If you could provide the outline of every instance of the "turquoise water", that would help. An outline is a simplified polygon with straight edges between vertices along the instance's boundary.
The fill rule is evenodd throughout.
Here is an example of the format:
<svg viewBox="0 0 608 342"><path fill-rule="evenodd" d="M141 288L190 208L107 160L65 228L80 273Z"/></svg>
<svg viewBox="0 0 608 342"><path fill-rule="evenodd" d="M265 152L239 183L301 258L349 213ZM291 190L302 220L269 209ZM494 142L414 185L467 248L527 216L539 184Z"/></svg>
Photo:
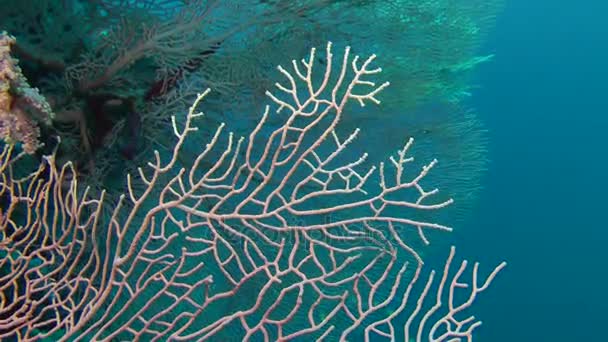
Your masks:
<svg viewBox="0 0 608 342"><path fill-rule="evenodd" d="M486 318L486 324L479 332L479 341L603 341L608 320L608 267L608 236L606 219L608 179L607 136L608 120L606 106L608 45L605 19L608 3L604 1L585 1L571 2L511 0L507 5L485 47L496 54L495 61L482 66L478 74L482 88L474 92L474 102L490 130L490 164L481 206L476 221L469 230L459 235L459 249L480 257L501 255L509 261L509 267L477 307L479 317Z"/></svg>

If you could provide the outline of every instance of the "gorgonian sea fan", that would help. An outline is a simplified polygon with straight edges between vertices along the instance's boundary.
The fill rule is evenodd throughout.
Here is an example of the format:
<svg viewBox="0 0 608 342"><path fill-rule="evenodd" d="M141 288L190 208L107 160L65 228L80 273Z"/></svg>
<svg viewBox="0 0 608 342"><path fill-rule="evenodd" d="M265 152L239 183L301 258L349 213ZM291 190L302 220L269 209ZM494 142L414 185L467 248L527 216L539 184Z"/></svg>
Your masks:
<svg viewBox="0 0 608 342"><path fill-rule="evenodd" d="M134 0L96 0L37 1L34 7L29 1L4 0L0 18L1 27L16 37L11 49L32 89L38 88L42 99L50 104L54 114L50 124L42 125L29 117L10 115L0 134L12 140L25 140L27 151L50 154L58 135L62 142L56 154L57 166L71 160L77 170L80 183L91 187L91 196L98 196L102 188L106 190L107 207L113 207L126 186L124 179L128 172L135 173L155 148L164 153L171 149L170 114L185 112L200 90L208 87L214 90L205 100L206 121L197 134L203 144L219 122L227 121L236 135L246 135L255 124L266 100L265 90L272 87L276 78L273 67L301 55L331 39L340 47L349 44L360 54L382 53L384 71L390 75L393 85L382 93L383 106L372 112L383 132L368 129L377 136L416 136L417 142L412 152L421 160L440 158L442 168L450 166L450 172L433 172L441 177L435 185L449 190L456 203L449 209L464 218L477 201L486 154L483 130L475 113L458 114L461 110L445 110L449 117L436 110L428 115L422 110L430 102L446 101L456 105L470 93L470 72L490 56L478 56L478 49L500 6L502 0L312 0L302 1L212 0L166 1ZM359 125L369 111L349 110L339 126L346 134ZM400 147L401 140L377 143L385 149L374 162ZM394 133L391 129L401 129L401 124L383 125L388 120L407 120L408 130ZM196 157L198 150L189 151L187 147L181 150L180 163ZM457 226L461 221L450 216L450 224ZM420 132L432 132L423 140ZM448 139L454 135L468 139ZM359 141L370 141L361 135Z"/></svg>
<svg viewBox="0 0 608 342"><path fill-rule="evenodd" d="M43 339L86 341L137 340L197 341L202 340L292 340L297 338L337 340L419 340L444 341L471 337L481 322L465 313L480 292L484 291L506 263L500 264L481 281L477 263L468 274L466 261L450 273L455 251L452 247L441 277L432 272L424 277L424 247L430 243L429 232L448 232L452 229L441 224L413 219L417 211L442 211L452 200L433 201L438 189L428 190L420 184L438 161L433 161L418 170L409 170L411 139L385 163L366 167L366 155L354 157L346 152L360 130L341 137L335 130L349 102L379 104L378 95L390 84L373 82L382 69L372 67L375 55L363 60L346 49L341 58L335 58L328 43L323 63L318 63L314 48L307 59L292 62L291 70L279 67L287 83L276 83L277 93L266 92L271 102L248 137L236 138L220 125L188 169L177 167L181 150L203 114L196 110L210 90L199 95L183 120L172 117L175 144L168 156L156 152L152 161L128 177L128 188L107 221L101 217L105 193L96 199L80 189L71 163L57 168L53 154L29 174L18 178L12 171L23 156L8 144L0 156L2 212L1 225L0 338ZM282 121L267 134L260 133L273 114ZM146 186L137 190L132 185L135 177Z"/></svg>

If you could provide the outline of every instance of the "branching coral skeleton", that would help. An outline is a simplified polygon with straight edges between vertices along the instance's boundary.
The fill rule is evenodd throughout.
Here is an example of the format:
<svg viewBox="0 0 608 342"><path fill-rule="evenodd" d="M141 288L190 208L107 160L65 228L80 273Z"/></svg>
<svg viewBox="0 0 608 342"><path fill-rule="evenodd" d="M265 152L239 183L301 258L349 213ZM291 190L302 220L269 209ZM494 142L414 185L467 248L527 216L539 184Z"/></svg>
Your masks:
<svg viewBox="0 0 608 342"><path fill-rule="evenodd" d="M168 157L155 152L154 159L128 178L128 189L107 221L100 217L105 194L93 199L79 189L71 163L58 169L52 154L35 171L23 178L13 178L14 148L6 145L2 154L0 194L8 205L2 208L0 251L5 255L0 265L0 338L17 337L25 341L45 337L76 341L145 340L195 341L216 338L287 341L300 337L322 340L390 340L447 341L470 340L481 321L465 313L480 292L485 291L505 263L499 265L481 281L477 263L469 274L465 260L454 274L449 272L454 256L453 247L437 286L433 270L425 283L415 287L425 273L423 248L430 243L429 232L451 232L448 226L415 218L417 212L440 210L452 201L432 202L437 190L426 190L422 183L437 161L432 161L420 170L408 170L410 139L386 165L366 166L366 155L353 158L346 153L358 130L343 139L335 130L349 102L380 104L378 96L389 83L377 84L369 79L382 71L371 66L376 56L361 60L346 48L341 58L333 58L331 42L326 49L322 66L315 63L320 57L313 48L308 59L292 62L292 70L279 67L287 82L276 84L277 93L266 92L272 101L247 139L225 134L222 123L187 171L177 160L189 134L197 130L195 122L204 116L197 110L210 90L200 93L183 120L172 118L176 143ZM283 122L264 134L270 115L279 115ZM146 186L138 190L132 185L135 177ZM436 294L434 303L426 304L433 290ZM455 290L467 291L463 302Z"/></svg>

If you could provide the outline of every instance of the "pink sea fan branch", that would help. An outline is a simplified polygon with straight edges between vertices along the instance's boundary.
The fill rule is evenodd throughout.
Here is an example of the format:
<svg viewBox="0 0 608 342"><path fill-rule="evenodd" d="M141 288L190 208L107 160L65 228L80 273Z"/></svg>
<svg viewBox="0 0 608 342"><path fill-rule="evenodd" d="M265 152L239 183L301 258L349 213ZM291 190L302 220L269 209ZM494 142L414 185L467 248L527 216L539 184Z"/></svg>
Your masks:
<svg viewBox="0 0 608 342"><path fill-rule="evenodd" d="M174 149L166 156L156 151L152 160L128 178L128 188L109 217L101 217L105 194L90 199L88 189L80 189L71 163L58 170L53 154L25 178L12 178L12 165L3 166L0 196L9 200L3 201L0 252L7 256L0 263L2 270L9 270L0 281L0 338L17 337L26 341L41 338L82 341L139 340L247 340L286 341L294 338L344 340L388 338L395 341L412 329L419 341L470 338L480 321L455 318L469 308L478 293L483 292L505 264L500 264L479 286L477 264L467 288L462 281L466 261L452 278L448 274L454 252L453 248L437 290L436 304L424 305L434 279L434 271L421 290L414 290L425 269L426 246L438 235L452 230L448 226L423 219L420 213L444 209L452 200L435 200L436 189L427 190L422 183L437 161L416 170L409 170L411 138L386 165L368 166L365 155L352 158L346 154L358 131L343 137L335 130L349 103L380 103L380 94L388 84L371 81L382 69L372 67L375 55L362 61L347 48L342 56L334 58L330 43L322 56L326 62L318 67L315 49L306 60L292 62L293 69L278 68L288 81L277 85L278 92L267 93L272 102L246 140L225 132L222 123L187 171L178 165L179 156L202 115L198 110L209 90L198 95L183 121L173 117ZM464 287L472 292L462 305L453 292ZM449 289L447 306L440 300L447 285ZM135 176L145 186L134 188Z"/></svg>

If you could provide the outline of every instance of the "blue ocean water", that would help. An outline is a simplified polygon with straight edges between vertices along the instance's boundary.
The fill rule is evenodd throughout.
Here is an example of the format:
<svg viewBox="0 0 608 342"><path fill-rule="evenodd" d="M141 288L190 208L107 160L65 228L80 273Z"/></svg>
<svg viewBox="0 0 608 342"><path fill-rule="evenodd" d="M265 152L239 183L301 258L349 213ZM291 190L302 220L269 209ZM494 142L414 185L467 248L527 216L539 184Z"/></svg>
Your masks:
<svg viewBox="0 0 608 342"><path fill-rule="evenodd" d="M490 164L478 214L473 225L457 234L461 250L488 264L496 262L496 256L503 256L510 264L475 308L479 318L486 319L478 335L480 341L607 341L605 330L608 320L608 226L606 222L608 182L608 112L607 108L608 52L608 26L604 15L608 12L608 1L549 1L510 0L483 49L497 54L495 60L482 66L478 73L477 83L483 87L475 91L473 102L490 129Z"/></svg>

